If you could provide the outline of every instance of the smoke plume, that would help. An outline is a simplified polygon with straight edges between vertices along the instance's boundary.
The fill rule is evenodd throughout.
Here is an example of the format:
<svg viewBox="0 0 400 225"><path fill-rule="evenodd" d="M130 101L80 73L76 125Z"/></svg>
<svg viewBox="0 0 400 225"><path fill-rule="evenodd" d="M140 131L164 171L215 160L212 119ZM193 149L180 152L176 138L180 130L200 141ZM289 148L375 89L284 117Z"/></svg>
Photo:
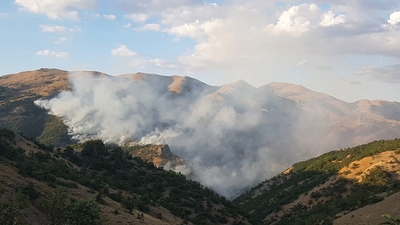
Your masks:
<svg viewBox="0 0 400 225"><path fill-rule="evenodd" d="M47 109L50 113L62 118L64 122L69 128L69 132L74 138L82 141L95 138L111 143L123 144L132 141L148 144L169 144L172 153L184 159L194 172L194 179L231 199L244 190L282 171L295 162L326 151L331 145L323 144L325 136L329 133L326 129L329 120L310 111L325 115L324 111L311 109L307 113L299 108L295 101L276 95L269 86L255 88L242 81L219 87L212 87L185 76L177 86L173 77L164 77L150 74L134 81L127 76L109 77L97 77L84 74L75 74L70 77L72 91L64 91L51 100L37 100L36 104Z"/></svg>

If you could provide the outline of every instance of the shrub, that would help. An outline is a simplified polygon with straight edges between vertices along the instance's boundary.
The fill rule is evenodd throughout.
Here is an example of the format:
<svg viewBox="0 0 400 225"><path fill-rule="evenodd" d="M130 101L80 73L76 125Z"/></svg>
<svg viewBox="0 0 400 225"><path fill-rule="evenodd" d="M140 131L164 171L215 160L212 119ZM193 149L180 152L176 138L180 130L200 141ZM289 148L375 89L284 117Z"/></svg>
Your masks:
<svg viewBox="0 0 400 225"><path fill-rule="evenodd" d="M371 172L365 176L361 183L365 184L374 185L386 185L389 179L390 175L387 171L383 170L381 167L377 166L369 171Z"/></svg>

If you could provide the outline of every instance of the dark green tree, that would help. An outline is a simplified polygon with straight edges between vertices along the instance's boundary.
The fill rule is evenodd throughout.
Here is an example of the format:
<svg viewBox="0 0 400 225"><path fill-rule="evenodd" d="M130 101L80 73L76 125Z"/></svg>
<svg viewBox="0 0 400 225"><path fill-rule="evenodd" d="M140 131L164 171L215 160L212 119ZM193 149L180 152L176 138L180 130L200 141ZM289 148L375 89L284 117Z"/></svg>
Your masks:
<svg viewBox="0 0 400 225"><path fill-rule="evenodd" d="M68 201L68 196L64 187L57 187L55 191L51 196L50 199L41 199L41 203L40 204L44 209L48 211L46 215L46 220L47 218L46 224L56 225L64 223L65 219L63 214L66 207L66 205Z"/></svg>
<svg viewBox="0 0 400 225"><path fill-rule="evenodd" d="M29 205L28 196L25 195L20 192L17 192L17 194L7 198L8 199L3 199L3 198L7 192L5 188L0 186L0 199L2 200L0 204L0 224L5 225L11 225L22 224L24 223L17 221L21 218L26 216L25 212L24 214L24 209L26 209ZM8 193L7 196L9 196Z"/></svg>
<svg viewBox="0 0 400 225"><path fill-rule="evenodd" d="M76 199L71 199L71 200L66 206L64 213L65 218L67 222L67 224L76 225L97 225L102 224L100 218L100 207L98 203L93 199L87 199L80 198Z"/></svg>
<svg viewBox="0 0 400 225"><path fill-rule="evenodd" d="M101 224L100 215L100 207L98 203L96 203L94 199L72 198L69 198L64 187L57 187L51 198L47 200L43 200L41 205L44 209L48 210L47 219L46 223L53 225L63 224L70 225L96 225Z"/></svg>

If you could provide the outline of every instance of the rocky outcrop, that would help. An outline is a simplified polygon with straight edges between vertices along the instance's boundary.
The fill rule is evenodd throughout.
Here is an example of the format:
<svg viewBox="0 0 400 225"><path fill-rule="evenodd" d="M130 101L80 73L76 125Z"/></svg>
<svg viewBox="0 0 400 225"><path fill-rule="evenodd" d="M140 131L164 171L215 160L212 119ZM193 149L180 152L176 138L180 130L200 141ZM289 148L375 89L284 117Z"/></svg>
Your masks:
<svg viewBox="0 0 400 225"><path fill-rule="evenodd" d="M139 146L132 147L128 147L128 151L130 152L133 157L139 157L143 159L143 160L147 162L151 162L157 167L162 167L166 166L171 167L181 166L185 165L185 160L176 156L172 154L168 145L144 145L146 146L138 147Z"/></svg>

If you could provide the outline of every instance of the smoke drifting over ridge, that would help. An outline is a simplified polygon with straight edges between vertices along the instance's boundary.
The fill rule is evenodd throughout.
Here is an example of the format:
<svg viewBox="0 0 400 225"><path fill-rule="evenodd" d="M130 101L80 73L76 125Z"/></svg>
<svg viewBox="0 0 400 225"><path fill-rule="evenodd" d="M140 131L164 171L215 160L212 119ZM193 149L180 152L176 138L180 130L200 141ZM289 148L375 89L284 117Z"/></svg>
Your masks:
<svg viewBox="0 0 400 225"><path fill-rule="evenodd" d="M266 140L260 132L259 126L266 115L259 107L250 105L244 96L235 96L234 101L221 101L215 93L219 88L209 86L200 82L190 82L192 78L185 78L187 89L178 93L167 90L173 78L154 75L148 75L139 81L135 82L128 77L96 77L83 74L72 74L70 80L73 91L64 91L51 100L37 100L36 104L49 110L51 114L61 117L70 130L70 135L79 140L98 138L108 142L123 143L140 140L141 143L164 144L169 144L173 153L186 160L187 164L194 169L194 178L225 196L231 197L241 190L261 181L270 175L266 171L276 172L285 168L289 164L276 161L270 149L262 141ZM220 93L224 95L223 91L234 91L228 87Z"/></svg>
<svg viewBox="0 0 400 225"><path fill-rule="evenodd" d="M172 153L184 159L194 172L194 178L226 197L231 198L240 192L286 169L293 163L319 154L341 143L346 147L348 143L339 138L332 144L323 139L331 134L327 127L332 121L336 121L354 109L354 105L330 98L311 94L310 98L323 99L323 104L317 101L306 104L299 108L299 101L288 96L280 97L278 93L281 87L267 85L257 89L242 81L219 87L212 87L188 77L167 77L149 74L112 77L89 76L85 74L71 74L70 81L73 91L64 91L51 100L37 100L36 104L47 109L52 114L61 117L70 130L70 134L79 141L96 138L109 142L122 144L131 141L139 141L144 144L169 144ZM330 110L327 114L326 109Z"/></svg>

